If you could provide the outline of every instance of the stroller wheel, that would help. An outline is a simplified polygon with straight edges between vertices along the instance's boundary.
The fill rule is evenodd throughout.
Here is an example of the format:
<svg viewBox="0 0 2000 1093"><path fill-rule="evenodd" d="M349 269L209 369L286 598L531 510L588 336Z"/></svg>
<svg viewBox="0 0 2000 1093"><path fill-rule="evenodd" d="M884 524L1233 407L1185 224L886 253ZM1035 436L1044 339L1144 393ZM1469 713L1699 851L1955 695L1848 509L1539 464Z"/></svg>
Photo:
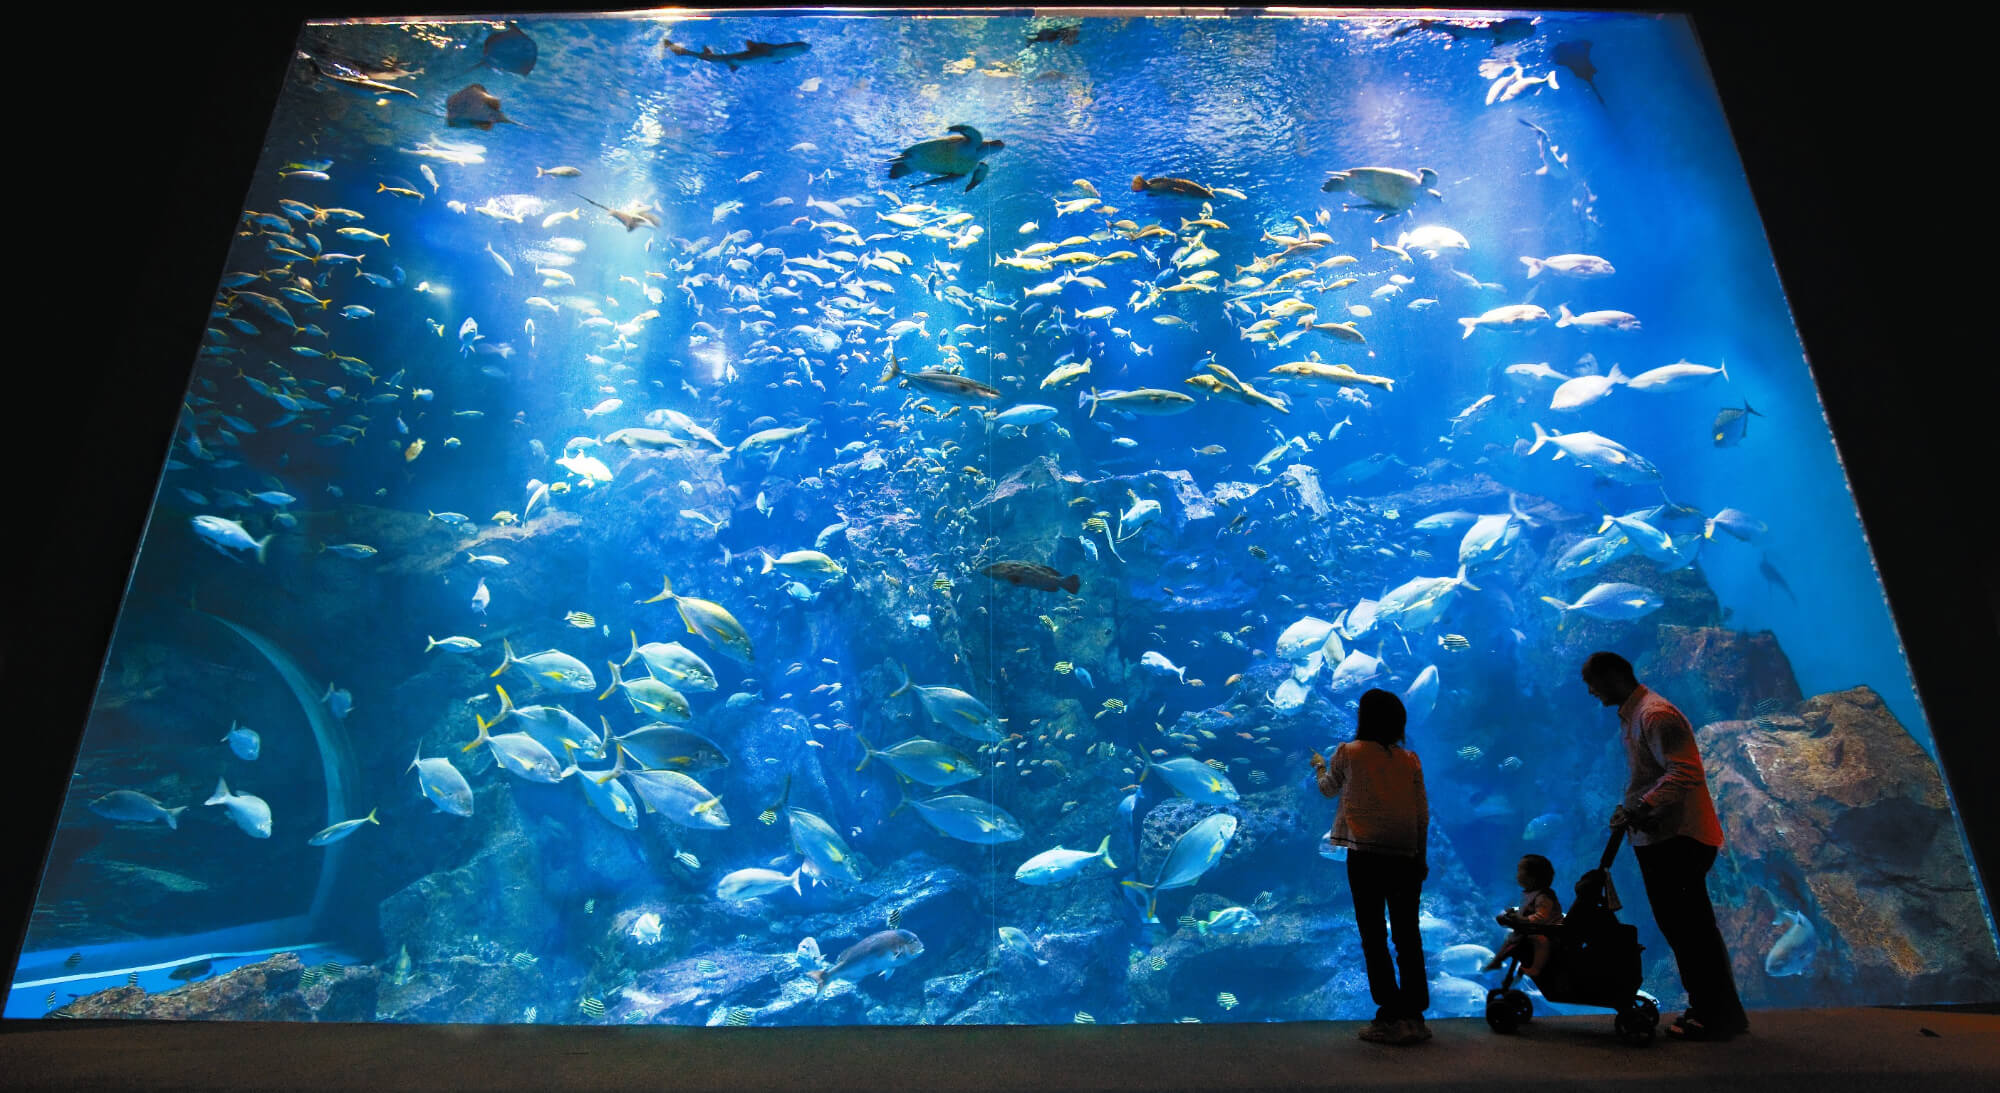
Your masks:
<svg viewBox="0 0 2000 1093"><path fill-rule="evenodd" d="M1615 1028L1620 1038L1635 1046L1648 1046L1654 1039L1659 1020L1659 1013L1656 1005L1649 999L1635 997L1620 1010L1615 1019Z"/></svg>
<svg viewBox="0 0 2000 1093"><path fill-rule="evenodd" d="M1490 1027L1496 1032L1503 1034L1512 1033L1532 1018L1532 1002L1522 991L1510 989L1497 989L1488 991L1485 1016Z"/></svg>

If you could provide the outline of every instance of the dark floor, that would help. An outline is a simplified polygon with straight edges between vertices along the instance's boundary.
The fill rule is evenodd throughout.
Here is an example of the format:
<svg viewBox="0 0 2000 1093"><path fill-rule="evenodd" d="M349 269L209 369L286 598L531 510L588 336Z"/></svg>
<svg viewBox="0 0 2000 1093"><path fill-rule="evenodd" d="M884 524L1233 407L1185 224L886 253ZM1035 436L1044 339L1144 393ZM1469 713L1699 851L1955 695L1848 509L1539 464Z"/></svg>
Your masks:
<svg viewBox="0 0 2000 1093"><path fill-rule="evenodd" d="M0 1084L11 1089L167 1090L490 1089L652 1089L823 1093L904 1089L950 1093L963 1090L1101 1091L1362 1089L1369 1088L1563 1089L1812 1091L1859 1088L1936 1092L2000 1090L2000 1015L1960 1010L1839 1009L1756 1013L1754 1033L1724 1045L1663 1041L1638 1049L1613 1036L1609 1016L1538 1019L1522 1036L1498 1037L1480 1020L1436 1021L1431 1043L1401 1049L1359 1042L1356 1023L950 1028L719 1029L158 1023L9 1022L0 1027Z"/></svg>

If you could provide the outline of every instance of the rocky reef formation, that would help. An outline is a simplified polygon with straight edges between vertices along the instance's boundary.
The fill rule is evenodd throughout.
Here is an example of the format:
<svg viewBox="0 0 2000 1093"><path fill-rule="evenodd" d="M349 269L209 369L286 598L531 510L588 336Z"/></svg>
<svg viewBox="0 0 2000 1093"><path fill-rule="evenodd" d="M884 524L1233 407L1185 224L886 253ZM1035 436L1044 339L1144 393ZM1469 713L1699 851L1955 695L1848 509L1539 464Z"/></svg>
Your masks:
<svg viewBox="0 0 2000 1093"><path fill-rule="evenodd" d="M151 994L139 986L121 986L87 995L49 1012L51 1018L108 1019L291 1021L360 1021L373 1019L379 974L373 967L304 967L295 953L280 954L166 991Z"/></svg>
<svg viewBox="0 0 2000 1093"><path fill-rule="evenodd" d="M1824 1004L1828 998L1861 997L1882 1003L1967 1001L1988 997L2000 973L1990 925L1963 854L1962 843L1938 769L1871 689L1862 688L1811 697L1793 712L1707 724L1698 735L1729 846L1710 877L1726 939L1731 938L1737 983L1752 1006ZM1766 971L1767 954L1792 927L1782 914L1802 912L1816 935L1817 954L1783 961L1776 976Z"/></svg>

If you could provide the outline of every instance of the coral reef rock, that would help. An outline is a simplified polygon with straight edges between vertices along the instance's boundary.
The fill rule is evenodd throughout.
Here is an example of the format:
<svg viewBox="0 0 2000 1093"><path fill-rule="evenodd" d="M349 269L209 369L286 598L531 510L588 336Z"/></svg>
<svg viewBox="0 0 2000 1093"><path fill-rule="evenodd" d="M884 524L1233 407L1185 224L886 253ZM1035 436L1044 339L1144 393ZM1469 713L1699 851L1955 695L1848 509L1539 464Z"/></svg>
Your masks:
<svg viewBox="0 0 2000 1093"><path fill-rule="evenodd" d="M2000 963L1938 768L1872 690L1863 687L1812 697L1793 714L1715 723L1697 732L1728 845L1709 878L1725 937L1732 941L1736 981L1751 1006L1811 1004L1823 996L1864 997L1886 1004L1959 1002L1987 997L2000 975ZM1783 911L1801 911L1816 935L1817 952L1792 975L1767 972L1766 955L1790 927Z"/></svg>

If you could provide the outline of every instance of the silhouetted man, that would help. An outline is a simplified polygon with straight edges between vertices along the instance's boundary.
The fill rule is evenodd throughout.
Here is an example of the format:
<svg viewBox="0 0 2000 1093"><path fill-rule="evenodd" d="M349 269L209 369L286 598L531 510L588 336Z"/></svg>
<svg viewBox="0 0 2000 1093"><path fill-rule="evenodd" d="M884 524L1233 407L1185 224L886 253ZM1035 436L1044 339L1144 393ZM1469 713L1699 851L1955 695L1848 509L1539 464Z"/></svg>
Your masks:
<svg viewBox="0 0 2000 1093"><path fill-rule="evenodd" d="M1690 1040L1726 1040L1749 1029L1734 982L1730 962L1704 881L1724 841L1690 722L1675 705L1637 681L1631 663L1613 652L1595 652L1584 663L1581 676L1593 696L1618 712L1630 775L1621 803L1608 820L1610 827L1627 827L1657 926L1673 951L1689 1001L1688 1010L1669 1025L1667 1034Z"/></svg>

